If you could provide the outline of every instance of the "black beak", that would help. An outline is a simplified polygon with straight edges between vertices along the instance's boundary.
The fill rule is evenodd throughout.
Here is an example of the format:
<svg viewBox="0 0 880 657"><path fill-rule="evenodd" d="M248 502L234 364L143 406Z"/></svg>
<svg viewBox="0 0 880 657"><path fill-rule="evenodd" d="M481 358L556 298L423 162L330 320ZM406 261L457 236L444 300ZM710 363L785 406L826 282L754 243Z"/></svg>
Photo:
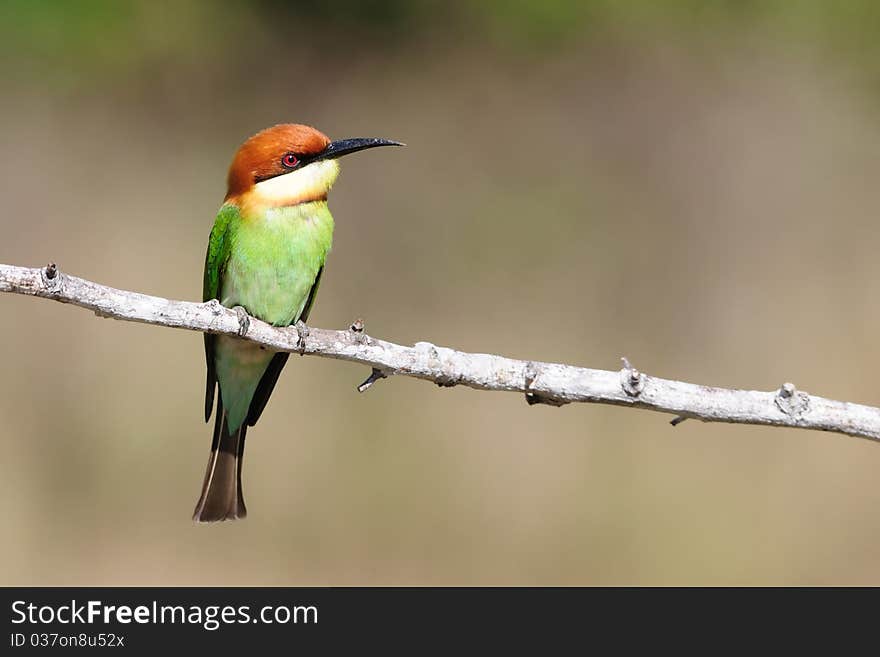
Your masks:
<svg viewBox="0 0 880 657"><path fill-rule="evenodd" d="M329 144L322 152L316 155L312 161L331 159L335 159L362 150L383 146L404 146L405 144L395 141L379 138L353 138L334 141Z"/></svg>

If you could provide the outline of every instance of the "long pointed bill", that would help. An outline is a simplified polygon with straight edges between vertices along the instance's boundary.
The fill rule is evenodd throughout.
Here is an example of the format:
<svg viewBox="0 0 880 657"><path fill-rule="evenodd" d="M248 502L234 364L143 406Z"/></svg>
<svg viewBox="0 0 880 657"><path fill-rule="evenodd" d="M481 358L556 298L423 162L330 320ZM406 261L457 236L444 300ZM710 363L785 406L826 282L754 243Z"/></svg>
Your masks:
<svg viewBox="0 0 880 657"><path fill-rule="evenodd" d="M395 141L379 138L353 138L334 141L329 144L325 149L314 158L313 160L334 159L359 151L372 148L384 146L404 146L405 144Z"/></svg>

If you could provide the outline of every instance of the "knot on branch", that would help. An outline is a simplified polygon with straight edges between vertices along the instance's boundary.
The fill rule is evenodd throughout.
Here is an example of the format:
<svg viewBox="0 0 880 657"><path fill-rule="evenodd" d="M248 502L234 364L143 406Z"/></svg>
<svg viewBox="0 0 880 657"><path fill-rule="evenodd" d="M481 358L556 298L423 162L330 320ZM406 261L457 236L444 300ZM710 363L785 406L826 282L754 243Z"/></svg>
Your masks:
<svg viewBox="0 0 880 657"><path fill-rule="evenodd" d="M54 262L51 262L41 270L41 279L42 283L47 290L51 292L60 292L62 287L62 276L57 266Z"/></svg>
<svg viewBox="0 0 880 657"><path fill-rule="evenodd" d="M526 365L524 372L525 399L529 405L542 404L556 407L560 407L568 402L541 395L532 391L532 387L539 374L537 367L534 362L530 361Z"/></svg>
<svg viewBox="0 0 880 657"><path fill-rule="evenodd" d="M457 372L450 372L448 367L444 367L442 371L437 375L434 381L438 387L454 387L460 384L462 380L462 374Z"/></svg>
<svg viewBox="0 0 880 657"><path fill-rule="evenodd" d="M432 379L435 384L439 387L454 387L460 384L463 377L461 373L455 371L455 358L447 358L452 352L448 348L438 347L429 342L422 341L415 343L414 347L417 351L425 355L428 360L428 365L431 369L440 371Z"/></svg>
<svg viewBox="0 0 880 657"><path fill-rule="evenodd" d="M439 355L436 346L432 343L425 341L415 342L414 347L417 351L425 353L429 359L435 360L439 360Z"/></svg>
<svg viewBox="0 0 880 657"><path fill-rule="evenodd" d="M785 382L778 391L774 400L776 405L782 413L789 416L793 419L798 419L809 410L810 404L810 398L808 394L797 390L793 383Z"/></svg>
<svg viewBox="0 0 880 657"><path fill-rule="evenodd" d="M625 356L621 359L624 366L620 373L621 387L626 394L631 397L638 397L644 389L647 376L633 367Z"/></svg>
<svg viewBox="0 0 880 657"><path fill-rule="evenodd" d="M212 314L215 317L221 316L226 309L220 304L219 300L215 298L208 301L204 302L204 305Z"/></svg>

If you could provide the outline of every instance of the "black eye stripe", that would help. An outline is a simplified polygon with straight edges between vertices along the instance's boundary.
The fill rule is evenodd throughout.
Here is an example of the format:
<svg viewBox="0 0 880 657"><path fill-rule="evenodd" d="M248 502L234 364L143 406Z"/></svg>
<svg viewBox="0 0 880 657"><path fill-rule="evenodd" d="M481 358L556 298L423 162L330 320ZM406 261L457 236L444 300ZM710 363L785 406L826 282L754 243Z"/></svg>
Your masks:
<svg viewBox="0 0 880 657"><path fill-rule="evenodd" d="M286 153L278 160L282 167L285 171L271 173L267 175L262 175L254 174L254 184L259 183L284 174L290 171L297 170L317 160L322 159L322 154L303 156L298 155L292 152ZM293 158L290 160L287 158Z"/></svg>

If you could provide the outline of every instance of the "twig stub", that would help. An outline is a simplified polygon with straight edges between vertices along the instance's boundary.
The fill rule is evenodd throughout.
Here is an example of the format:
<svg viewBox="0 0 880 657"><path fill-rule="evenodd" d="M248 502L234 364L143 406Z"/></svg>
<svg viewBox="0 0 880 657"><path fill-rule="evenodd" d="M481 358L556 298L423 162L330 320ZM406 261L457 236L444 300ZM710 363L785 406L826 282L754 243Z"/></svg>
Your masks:
<svg viewBox="0 0 880 657"><path fill-rule="evenodd" d="M59 270L57 266L54 262L50 262L48 265L40 270L40 276L42 284L48 291L55 293L60 292L62 287L62 278Z"/></svg>
<svg viewBox="0 0 880 657"><path fill-rule="evenodd" d="M621 358L624 366L620 373L620 380L621 386L625 393L632 397L638 397L644 389L646 376L633 367L625 356Z"/></svg>
<svg viewBox="0 0 880 657"><path fill-rule="evenodd" d="M374 367L366 380L357 387L358 392L363 393L373 385L377 381L388 377L389 376L377 368Z"/></svg>
<svg viewBox="0 0 880 657"><path fill-rule="evenodd" d="M782 385L778 391L774 399L776 406L785 414L796 420L809 411L810 405L810 398L808 394L797 390L794 384L787 382Z"/></svg>

